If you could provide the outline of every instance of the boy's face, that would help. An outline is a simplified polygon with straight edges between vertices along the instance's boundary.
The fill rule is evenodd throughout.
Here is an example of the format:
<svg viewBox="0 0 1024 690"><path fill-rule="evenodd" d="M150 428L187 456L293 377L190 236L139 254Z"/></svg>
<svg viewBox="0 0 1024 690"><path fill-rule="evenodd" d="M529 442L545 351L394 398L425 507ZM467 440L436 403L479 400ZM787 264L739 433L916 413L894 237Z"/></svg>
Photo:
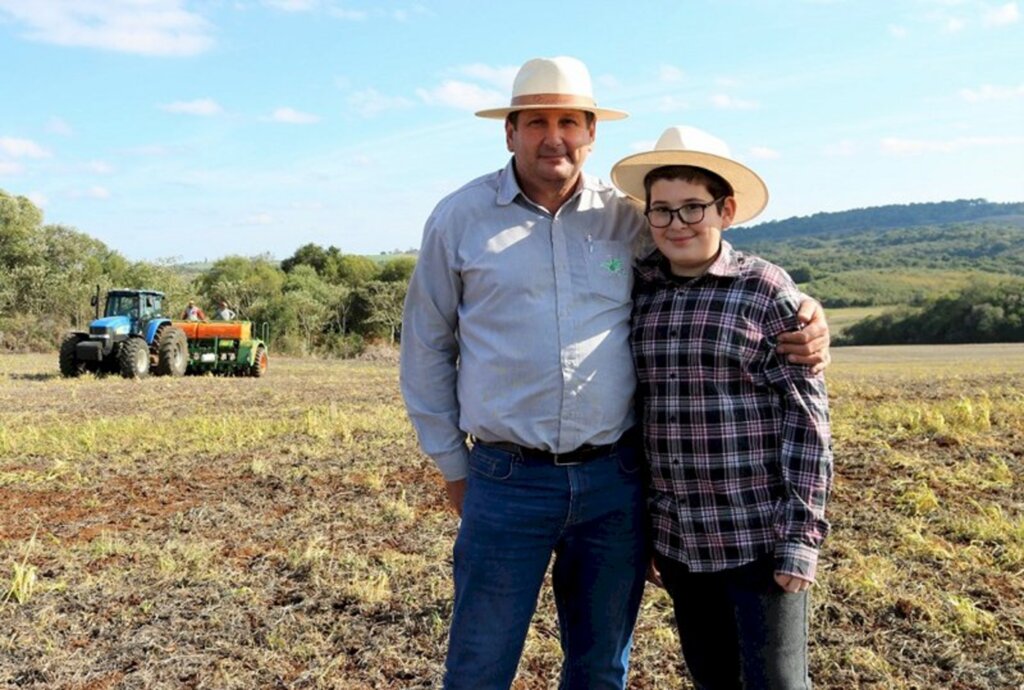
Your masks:
<svg viewBox="0 0 1024 690"><path fill-rule="evenodd" d="M659 228L650 226L652 237L657 247L668 260L673 274L683 276L699 276L714 262L719 251L722 231L730 226L735 212L735 198L726 197L720 214L716 204L711 204L704 209L703 219L694 224L684 224L677 214L673 214L671 223L666 227ZM713 198L704 185L677 179L660 179L651 184L649 208L673 210L690 205L704 205L712 202Z"/></svg>

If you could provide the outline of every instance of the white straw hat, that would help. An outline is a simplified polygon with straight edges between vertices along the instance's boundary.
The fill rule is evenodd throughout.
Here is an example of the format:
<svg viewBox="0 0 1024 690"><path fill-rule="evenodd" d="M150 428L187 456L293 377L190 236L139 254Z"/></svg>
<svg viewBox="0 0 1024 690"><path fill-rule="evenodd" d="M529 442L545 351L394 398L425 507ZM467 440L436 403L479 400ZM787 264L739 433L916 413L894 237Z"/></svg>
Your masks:
<svg viewBox="0 0 1024 690"><path fill-rule="evenodd" d="M626 194L642 203L646 201L644 179L650 171L663 166L685 165L697 167L712 171L724 179L732 186L736 202L735 225L756 217L767 205L768 191L764 182L754 171L731 158L728 146L720 139L699 129L686 126L675 126L667 129L658 140L653 151L630 155L617 162L612 169L611 175L613 183Z"/></svg>
<svg viewBox="0 0 1024 690"><path fill-rule="evenodd" d="M587 67L580 60L571 57L533 58L522 65L514 81L510 106L482 110L475 113L478 117L503 119L513 111L536 109L563 109L580 110L593 113L598 120L615 120L629 117L627 112L597 107L593 95L591 80Z"/></svg>

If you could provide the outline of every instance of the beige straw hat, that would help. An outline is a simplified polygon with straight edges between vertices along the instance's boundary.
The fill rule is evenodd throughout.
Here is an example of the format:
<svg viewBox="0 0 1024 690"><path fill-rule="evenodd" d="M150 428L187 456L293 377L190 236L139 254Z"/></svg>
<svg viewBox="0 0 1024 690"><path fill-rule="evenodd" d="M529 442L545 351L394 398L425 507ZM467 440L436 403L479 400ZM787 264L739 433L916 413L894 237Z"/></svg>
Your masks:
<svg viewBox="0 0 1024 690"><path fill-rule="evenodd" d="M707 169L719 175L732 186L737 206L733 223L738 224L756 217L767 206L768 190L762 179L751 169L732 159L728 146L720 139L699 129L686 126L675 126L667 129L657 141L654 150L627 156L614 165L611 174L613 183L626 194L642 204L646 201L644 182L645 176L655 168L672 165L685 165Z"/></svg>
<svg viewBox="0 0 1024 690"><path fill-rule="evenodd" d="M600 120L615 120L629 117L627 112L597 107L593 95L590 75L584 63L573 57L533 58L522 65L514 81L510 106L482 110L475 113L478 117L503 119L513 111L536 109L564 109L581 110L593 113Z"/></svg>

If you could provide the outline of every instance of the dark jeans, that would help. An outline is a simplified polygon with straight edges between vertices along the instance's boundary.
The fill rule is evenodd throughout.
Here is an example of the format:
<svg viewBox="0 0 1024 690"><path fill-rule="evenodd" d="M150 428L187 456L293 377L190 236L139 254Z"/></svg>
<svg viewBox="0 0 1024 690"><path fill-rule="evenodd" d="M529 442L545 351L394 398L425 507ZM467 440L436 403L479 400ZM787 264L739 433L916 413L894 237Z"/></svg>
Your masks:
<svg viewBox="0 0 1024 690"><path fill-rule="evenodd" d="M782 690L811 689L807 660L807 637L809 593L786 593L775 582L773 557L769 554L746 565L713 573L693 573L683 564L657 555L657 563L667 590L672 598L685 661L698 690Z"/></svg>
<svg viewBox="0 0 1024 690"><path fill-rule="evenodd" d="M566 690L622 690L625 686L633 630L644 586L647 556L641 463L637 450L630 443L578 466L563 467L525 460L521 455L480 444L473 447L461 525L454 548L455 595L444 687L448 690L506 690L511 686L549 561L554 556L552 580L564 657L559 688Z"/></svg>

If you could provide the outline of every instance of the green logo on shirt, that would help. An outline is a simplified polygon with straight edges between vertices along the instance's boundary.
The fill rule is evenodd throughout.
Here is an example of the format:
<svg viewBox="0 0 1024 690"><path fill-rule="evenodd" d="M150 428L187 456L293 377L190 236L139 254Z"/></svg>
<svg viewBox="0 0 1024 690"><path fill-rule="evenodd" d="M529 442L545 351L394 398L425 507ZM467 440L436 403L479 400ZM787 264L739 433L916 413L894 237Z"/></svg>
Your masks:
<svg viewBox="0 0 1024 690"><path fill-rule="evenodd" d="M617 258L612 258L602 264L605 269L611 273L616 274L623 272L623 263L621 259Z"/></svg>

